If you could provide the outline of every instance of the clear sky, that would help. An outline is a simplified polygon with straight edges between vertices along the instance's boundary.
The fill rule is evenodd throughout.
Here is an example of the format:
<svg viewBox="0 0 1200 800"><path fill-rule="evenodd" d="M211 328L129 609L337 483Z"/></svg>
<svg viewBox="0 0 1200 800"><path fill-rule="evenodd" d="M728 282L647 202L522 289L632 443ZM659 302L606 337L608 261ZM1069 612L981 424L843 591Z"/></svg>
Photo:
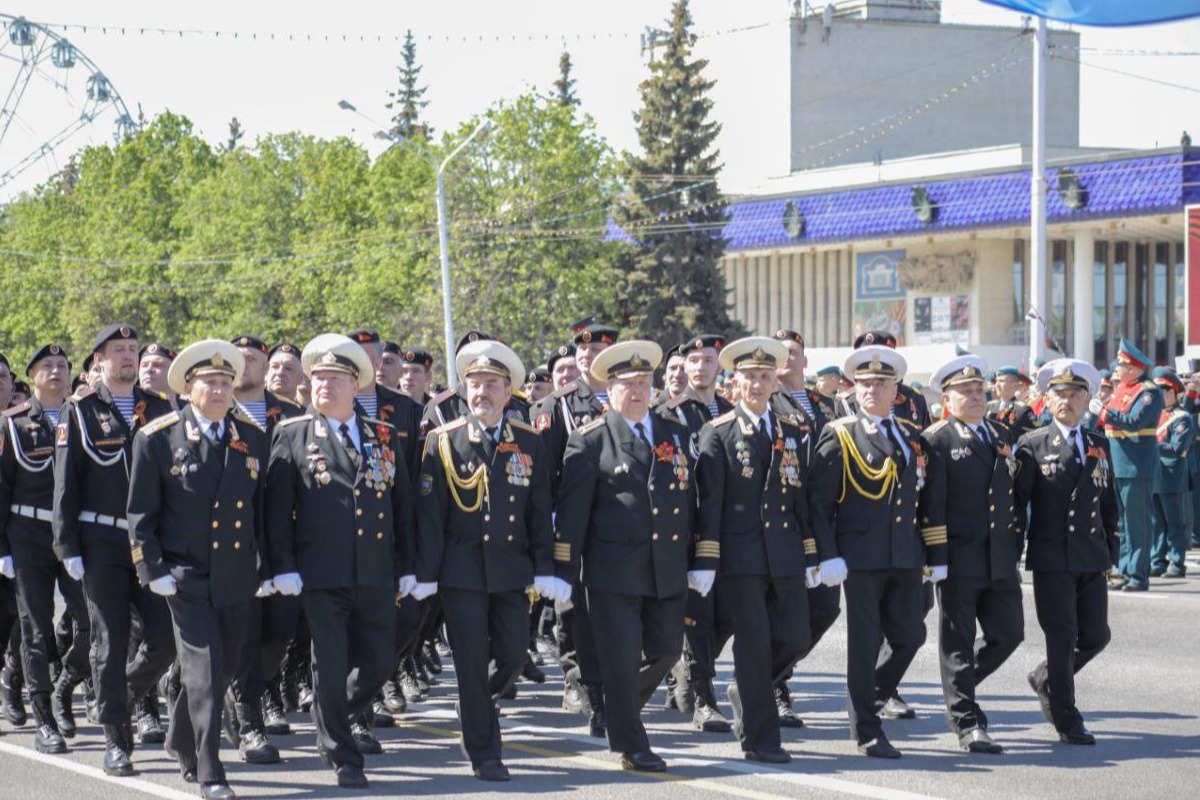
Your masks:
<svg viewBox="0 0 1200 800"><path fill-rule="evenodd" d="M558 58L564 46L572 53L583 108L595 117L601 132L619 149L637 146L631 114L637 104L637 85L646 73L638 38L645 25L663 27L670 0L608 0L602 4L565 0L393 2L350 0L338 3L267 0L207 0L187 3L158 0L22 0L0 3L0 11L45 22L89 25L87 32L73 29L64 33L104 71L135 112L138 103L148 116L167 108L187 115L210 141L224 138L229 118L237 115L249 136L296 130L324 137L350 135L379 150L371 135L377 126L336 106L344 98L381 124L388 118L386 91L395 87L400 38L408 27L415 32L430 103L426 114L436 129L445 130L497 100L535 86L546 90L556 77ZM742 191L786 170L786 135L763 135L762 119L786 119L763 111L787 103L787 0L692 0L697 31L705 35L697 50L711 61L716 117L722 122L723 190ZM1185 127L1200 141L1200 57L1094 54L1084 52L1083 62L1191 87L1192 92L1125 77L1086 66L1081 68L1081 144L1092 146L1151 147L1177 144ZM1082 48L1200 52L1200 21L1127 29L1083 29ZM11 142L5 140L0 166L10 167L21 139L34 143L58 130L75 112L61 93L42 80L21 100ZM974 0L945 0L943 21L1018 26L1020 17ZM218 37L135 32L143 26L227 31ZM257 38L253 32L312 34L314 41ZM0 87L11 82L18 64L0 59ZM112 129L107 123L89 130L85 139L104 140ZM965 77L946 63L943 86ZM42 180L51 168L41 163L29 173ZM77 98L82 87L76 78L71 90ZM729 30L770 23L741 33Z"/></svg>

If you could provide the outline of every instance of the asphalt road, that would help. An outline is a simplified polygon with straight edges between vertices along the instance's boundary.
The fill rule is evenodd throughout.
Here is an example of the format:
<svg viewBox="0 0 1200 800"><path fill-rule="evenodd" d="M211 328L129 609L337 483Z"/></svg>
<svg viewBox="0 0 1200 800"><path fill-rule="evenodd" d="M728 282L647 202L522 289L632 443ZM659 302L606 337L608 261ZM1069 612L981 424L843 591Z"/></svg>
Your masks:
<svg viewBox="0 0 1200 800"><path fill-rule="evenodd" d="M488 795L497 798L513 795L642 800L652 791L656 800L809 798L814 797L920 798L1003 798L1181 796L1200 782L1200 695L1196 666L1200 661L1200 561L1192 559L1193 578L1159 582L1146 594L1110 594L1111 646L1078 676L1077 701L1099 743L1091 748L1059 744L1025 681L1026 673L1042 658L1043 640L1034 615L1030 587L1025 584L1026 642L982 688L981 701L989 715L991 733L1007 750L1000 756L972 755L958 751L945 723L934 643L934 625L901 690L920 715L917 720L885 722L889 737L905 754L899 762L882 762L859 756L849 738L844 695L845 638L841 620L797 671L792 688L806 728L784 732L784 744L794 761L783 768L745 763L733 735L699 734L679 712L663 710L661 690L644 713L652 745L668 761L670 772L656 777L623 772L603 741L588 737L579 716L560 710L561 676L553 667L546 685L521 684L518 699L504 704L505 759L514 775L511 784L484 784L473 778L458 748L452 669L449 664L427 702L413 705L392 730L377 730L386 752L368 759L369 792L342 791L316 758L312 722L293 714L294 736L274 738L284 754L284 764L250 768L231 747L223 750L231 782L240 797L291 798ZM42 756L33 751L31 730L0 724L0 799L195 797L198 790L180 780L174 763L160 749L134 753L139 775L130 779L107 779L100 770L103 748L98 728L84 724L66 756ZM732 662L725 652L718 689L723 702Z"/></svg>

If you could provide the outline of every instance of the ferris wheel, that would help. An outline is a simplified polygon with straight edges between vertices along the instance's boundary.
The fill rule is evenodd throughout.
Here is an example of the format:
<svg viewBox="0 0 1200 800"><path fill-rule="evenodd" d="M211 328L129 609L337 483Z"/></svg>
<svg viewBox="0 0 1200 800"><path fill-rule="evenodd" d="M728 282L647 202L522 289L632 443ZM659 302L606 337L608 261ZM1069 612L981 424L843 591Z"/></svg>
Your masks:
<svg viewBox="0 0 1200 800"><path fill-rule="evenodd" d="M74 151L88 131L102 130L105 125L111 126L113 139L119 141L134 132L136 125L119 93L97 65L69 41L44 26L21 17L0 13L0 98L0 188L12 192L19 176L41 163L54 173L61 167L58 154ZM6 91L8 73L15 73Z"/></svg>

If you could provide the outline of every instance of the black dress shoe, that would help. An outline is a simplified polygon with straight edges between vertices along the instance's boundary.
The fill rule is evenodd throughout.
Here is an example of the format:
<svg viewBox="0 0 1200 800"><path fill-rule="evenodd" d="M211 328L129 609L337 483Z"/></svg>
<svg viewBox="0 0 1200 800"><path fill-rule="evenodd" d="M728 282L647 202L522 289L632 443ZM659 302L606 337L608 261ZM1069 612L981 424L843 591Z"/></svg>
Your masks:
<svg viewBox="0 0 1200 800"><path fill-rule="evenodd" d="M1048 689L1040 685L1037 680L1035 672L1030 672L1027 676L1027 681L1037 696L1042 714L1047 721L1053 724L1053 718L1050 703Z"/></svg>
<svg viewBox="0 0 1200 800"><path fill-rule="evenodd" d="M272 686L263 695L261 704L263 715L265 732L269 735L291 735L291 729L286 717L281 696L277 686Z"/></svg>
<svg viewBox="0 0 1200 800"><path fill-rule="evenodd" d="M959 747L963 750L973 753L1000 754L1003 750L1002 746L994 742L983 728L975 728L959 735Z"/></svg>
<svg viewBox="0 0 1200 800"><path fill-rule="evenodd" d="M236 800L236 795L228 784L224 783L206 783L200 785L201 797L207 800Z"/></svg>
<svg viewBox="0 0 1200 800"><path fill-rule="evenodd" d="M260 765L275 764L280 763L280 754L277 747L267 738L263 731L255 729L247 732L239 737L238 748L243 760L247 763Z"/></svg>
<svg viewBox="0 0 1200 800"><path fill-rule="evenodd" d="M66 743L60 732L48 723L42 723L35 732L35 748L37 752L47 754L64 754L68 752Z"/></svg>
<svg viewBox="0 0 1200 800"><path fill-rule="evenodd" d="M876 758L891 759L897 759L901 758L902 753L891 744L886 737L881 735L880 737L858 745L858 750L861 754Z"/></svg>
<svg viewBox="0 0 1200 800"><path fill-rule="evenodd" d="M382 701L376 700L372 707L373 720L372 721L373 727L390 728L395 726L395 720L390 711L387 710Z"/></svg>
<svg viewBox="0 0 1200 800"><path fill-rule="evenodd" d="M342 788L357 789L363 789L368 788L368 781L361 768L353 765L344 764L337 767L335 771L337 778L338 786Z"/></svg>
<svg viewBox="0 0 1200 800"><path fill-rule="evenodd" d="M804 722L792 708L790 690L785 686L776 686L775 693L780 728L804 728Z"/></svg>
<svg viewBox="0 0 1200 800"><path fill-rule="evenodd" d="M156 713L145 712L139 715L136 722L137 735L139 743L144 745L151 744L160 744L165 742L166 734Z"/></svg>
<svg viewBox="0 0 1200 800"><path fill-rule="evenodd" d="M180 764L180 770L181 778L187 783L196 783L198 779L197 774L197 768L195 764Z"/></svg>
<svg viewBox="0 0 1200 800"><path fill-rule="evenodd" d="M1164 572L1164 577L1169 578L1182 578L1186 577L1186 570L1175 566L1171 566Z"/></svg>
<svg viewBox="0 0 1200 800"><path fill-rule="evenodd" d="M357 720L351 724L351 733L355 744L360 752L365 755L377 755L383 752L382 746L376 738L367 727Z"/></svg>
<svg viewBox="0 0 1200 800"><path fill-rule="evenodd" d="M588 731L590 736L597 738L606 738L607 734L607 727L605 711L593 709L588 718Z"/></svg>
<svg viewBox="0 0 1200 800"><path fill-rule="evenodd" d="M508 768L498 759L485 761L473 770L475 776L484 781L501 782L509 781L511 778Z"/></svg>
<svg viewBox="0 0 1200 800"><path fill-rule="evenodd" d="M621 768L627 770L646 772L666 772L666 765L663 759L651 751L640 751L642 752L624 753L621 758Z"/></svg>
<svg viewBox="0 0 1200 800"><path fill-rule="evenodd" d="M791 761L790 755L781 749L774 751L744 751L743 755L746 760L770 764L785 764Z"/></svg>
<svg viewBox="0 0 1200 800"><path fill-rule="evenodd" d="M546 680L546 674L530 660L527 660L521 674L523 678L537 684L543 684Z"/></svg>
<svg viewBox="0 0 1200 800"><path fill-rule="evenodd" d="M119 725L105 725L104 729L106 748L103 763L103 768L106 775L117 777L127 777L134 774L134 769L124 743L124 733Z"/></svg>
<svg viewBox="0 0 1200 800"><path fill-rule="evenodd" d="M1058 731L1058 735L1061 742L1074 745L1094 745L1096 742L1095 736L1088 731L1081 723L1079 725L1066 731Z"/></svg>
<svg viewBox="0 0 1200 800"><path fill-rule="evenodd" d="M879 712L881 717L892 719L913 719L917 717L916 713L900 696L896 695L886 700Z"/></svg>
<svg viewBox="0 0 1200 800"><path fill-rule="evenodd" d="M731 724L720 712L717 708L706 703L697 694L692 721L693 727L704 732L727 733L731 730Z"/></svg>
<svg viewBox="0 0 1200 800"><path fill-rule="evenodd" d="M1122 592L1144 592L1149 590L1149 586L1145 584L1134 583L1132 582L1127 582L1122 588Z"/></svg>
<svg viewBox="0 0 1200 800"><path fill-rule="evenodd" d="M51 708L55 721L62 736L66 738L74 738L77 729L72 706L72 695L76 684L69 680L68 676L61 673L51 694Z"/></svg>
<svg viewBox="0 0 1200 800"><path fill-rule="evenodd" d="M28 720L28 713L24 705L22 694L22 684L21 674L15 669L7 665L0 672L0 703L3 707L4 715L12 725L20 727L26 724Z"/></svg>
<svg viewBox="0 0 1200 800"><path fill-rule="evenodd" d="M407 701L404 695L401 691L398 681L394 678L387 681L383 688L383 705L392 714L403 713L407 711Z"/></svg>

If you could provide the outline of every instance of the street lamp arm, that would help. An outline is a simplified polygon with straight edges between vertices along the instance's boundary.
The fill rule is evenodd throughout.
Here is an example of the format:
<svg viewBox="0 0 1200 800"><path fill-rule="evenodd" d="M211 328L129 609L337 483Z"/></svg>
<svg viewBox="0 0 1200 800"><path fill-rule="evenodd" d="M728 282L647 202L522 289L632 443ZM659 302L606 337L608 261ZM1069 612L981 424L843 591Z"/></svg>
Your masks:
<svg viewBox="0 0 1200 800"><path fill-rule="evenodd" d="M481 133L491 126L491 120L485 118L472 132L469 136L452 151L442 162L438 169L438 175L442 174L450 162Z"/></svg>

